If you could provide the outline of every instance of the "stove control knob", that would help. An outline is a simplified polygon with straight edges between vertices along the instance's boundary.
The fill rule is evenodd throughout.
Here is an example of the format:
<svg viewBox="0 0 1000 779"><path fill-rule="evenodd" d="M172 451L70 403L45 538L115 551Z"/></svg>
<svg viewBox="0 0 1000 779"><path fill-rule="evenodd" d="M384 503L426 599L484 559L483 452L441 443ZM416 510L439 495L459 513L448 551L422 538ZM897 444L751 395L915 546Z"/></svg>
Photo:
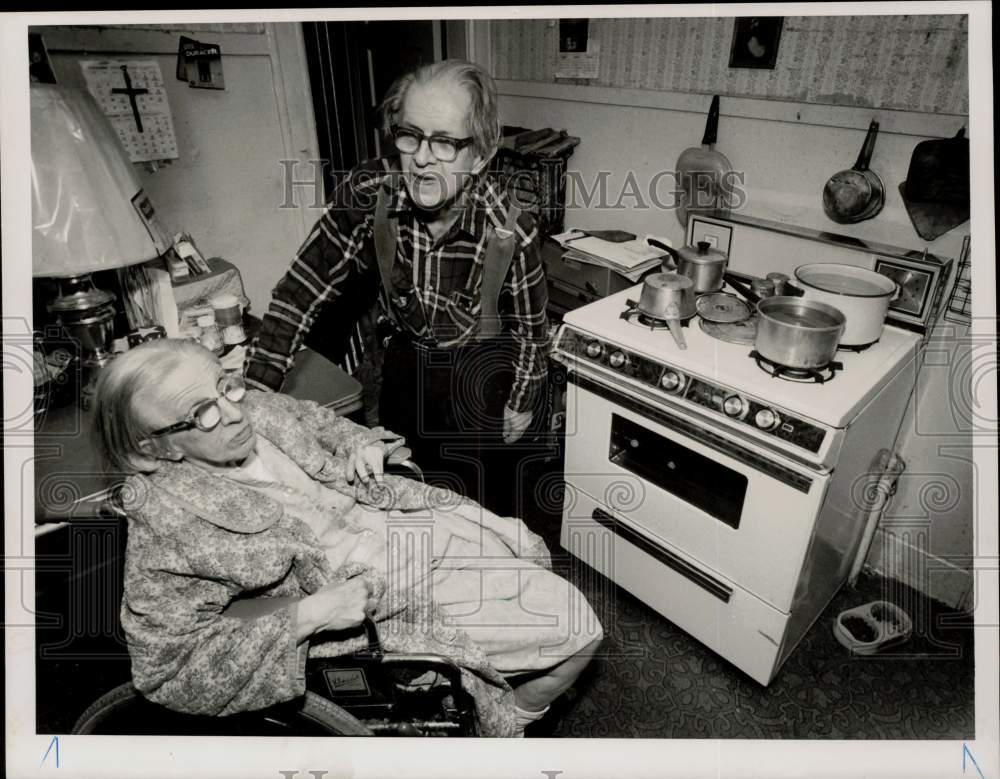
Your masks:
<svg viewBox="0 0 1000 779"><path fill-rule="evenodd" d="M628 366L629 361L627 356L624 352L617 350L612 352L609 358L609 364L616 369L622 369Z"/></svg>
<svg viewBox="0 0 1000 779"><path fill-rule="evenodd" d="M588 343L585 348L586 354L593 359L597 359L601 357L604 351L604 347L600 342L595 340Z"/></svg>
<svg viewBox="0 0 1000 779"><path fill-rule="evenodd" d="M742 397L736 395L732 395L725 398L723 402L723 410L726 415L732 417L740 417L746 413L748 409L748 405Z"/></svg>
<svg viewBox="0 0 1000 779"><path fill-rule="evenodd" d="M772 430L778 427L781 421L779 415L771 409L764 409L757 411L754 420L756 425L763 430Z"/></svg>
<svg viewBox="0 0 1000 779"><path fill-rule="evenodd" d="M675 393L679 392L684 387L684 377L675 371L671 370L666 370L660 380L661 387L668 392Z"/></svg>

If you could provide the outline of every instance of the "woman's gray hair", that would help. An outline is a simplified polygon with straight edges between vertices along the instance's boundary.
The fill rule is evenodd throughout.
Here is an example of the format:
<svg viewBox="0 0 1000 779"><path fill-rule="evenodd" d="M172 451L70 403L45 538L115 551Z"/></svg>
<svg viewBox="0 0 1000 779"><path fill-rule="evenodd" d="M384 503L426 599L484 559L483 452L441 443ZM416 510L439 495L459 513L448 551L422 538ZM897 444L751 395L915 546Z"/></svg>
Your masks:
<svg viewBox="0 0 1000 779"><path fill-rule="evenodd" d="M469 121L469 128L475 151L486 160L491 159L499 144L501 131L495 82L490 74L478 64L458 59L450 59L424 65L398 78L391 86L380 107L383 131L387 138L400 120L403 106L407 92L415 84L425 85L440 80L448 80L466 89L471 101Z"/></svg>
<svg viewBox="0 0 1000 779"><path fill-rule="evenodd" d="M168 375L183 363L195 358L211 361L216 359L212 353L196 342L186 339L159 339L146 342L115 358L101 371L95 391L94 426L106 466L115 473L132 473L144 469L139 463L149 462L151 454L147 443L152 427L143 419L142 410L136 401L138 393L146 393L147 398Z"/></svg>

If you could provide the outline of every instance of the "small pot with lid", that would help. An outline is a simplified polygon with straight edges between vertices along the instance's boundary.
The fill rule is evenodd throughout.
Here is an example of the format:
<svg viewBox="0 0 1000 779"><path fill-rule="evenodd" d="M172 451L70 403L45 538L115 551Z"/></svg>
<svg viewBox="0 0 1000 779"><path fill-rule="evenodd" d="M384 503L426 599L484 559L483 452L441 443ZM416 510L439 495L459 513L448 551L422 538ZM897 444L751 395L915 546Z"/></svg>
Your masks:
<svg viewBox="0 0 1000 779"><path fill-rule="evenodd" d="M723 283L723 275L727 266L727 254L711 247L710 243L704 241L698 242L696 246L686 246L677 251L663 242L654 238L647 237L647 244L667 252L673 260L672 268L666 259L663 264L663 271L674 271L693 280L695 294L702 294L721 290Z"/></svg>

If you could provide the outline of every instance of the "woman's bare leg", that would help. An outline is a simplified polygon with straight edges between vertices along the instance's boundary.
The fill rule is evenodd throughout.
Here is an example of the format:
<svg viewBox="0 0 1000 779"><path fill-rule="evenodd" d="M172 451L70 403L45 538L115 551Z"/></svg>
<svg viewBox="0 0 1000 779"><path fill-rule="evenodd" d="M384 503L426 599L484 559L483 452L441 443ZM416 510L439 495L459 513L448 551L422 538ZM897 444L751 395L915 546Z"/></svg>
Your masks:
<svg viewBox="0 0 1000 779"><path fill-rule="evenodd" d="M533 677L514 687L514 695L517 706L527 711L540 711L562 694L570 687L590 661L602 639L598 638L586 645L576 653L542 675Z"/></svg>

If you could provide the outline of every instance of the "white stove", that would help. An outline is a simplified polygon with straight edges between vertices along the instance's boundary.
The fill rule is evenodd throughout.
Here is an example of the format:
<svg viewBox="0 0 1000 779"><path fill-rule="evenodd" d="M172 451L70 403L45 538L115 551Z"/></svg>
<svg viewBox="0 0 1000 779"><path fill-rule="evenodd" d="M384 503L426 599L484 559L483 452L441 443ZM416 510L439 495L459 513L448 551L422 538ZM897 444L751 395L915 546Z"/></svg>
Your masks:
<svg viewBox="0 0 1000 779"><path fill-rule="evenodd" d="M694 316L684 330L685 350L677 344L668 329L652 327L620 316L641 294L641 284L568 313L556 341L557 354L580 363L605 378L710 419L712 423L732 428L770 447L783 449L794 457L830 466L843 429L886 384L912 361L920 341L919 335L887 325L880 340L861 352L839 350L835 359L840 366L832 377L821 383L793 380L766 372L751 355L753 346L722 341L704 332Z"/></svg>
<svg viewBox="0 0 1000 779"><path fill-rule="evenodd" d="M888 325L877 343L862 352L839 351L835 359L843 366L822 383L804 383L770 375L750 356L753 346L723 342L702 331L696 315L683 330L687 348L682 350L667 329L656 329L620 317L642 290L638 285L568 313L556 339L555 354L567 367L566 492L561 541L566 549L626 589L763 684L767 684L845 580L857 551L886 456L893 446L916 379L920 335Z"/></svg>
<svg viewBox="0 0 1000 779"><path fill-rule="evenodd" d="M770 400L795 413L833 427L843 427L871 397L877 387L881 386L915 351L921 339L917 334L890 326L886 327L880 340L862 352L838 351L836 358L843 366L832 379L822 384L801 383L773 377L761 370L748 356L753 346L726 342L704 333L696 316L684 330L687 349L680 349L668 330L658 329L619 318L629 300L639 300L641 284L571 312L565 316L564 323L574 330L594 337L702 378L725 384L734 390L757 398Z"/></svg>

